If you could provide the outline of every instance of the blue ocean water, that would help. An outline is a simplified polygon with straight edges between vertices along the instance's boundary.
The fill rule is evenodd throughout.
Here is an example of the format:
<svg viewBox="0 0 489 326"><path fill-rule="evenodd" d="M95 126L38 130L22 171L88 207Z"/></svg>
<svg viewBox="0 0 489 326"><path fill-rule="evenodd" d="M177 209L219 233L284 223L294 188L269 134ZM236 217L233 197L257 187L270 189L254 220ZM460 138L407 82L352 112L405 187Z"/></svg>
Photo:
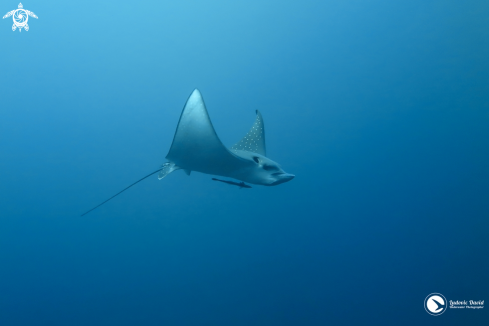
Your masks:
<svg viewBox="0 0 489 326"><path fill-rule="evenodd" d="M11 32L12 18L1 20L0 194L0 325L489 325L488 307L478 310L447 310L442 316L429 316L422 305L426 296L436 291L453 300L489 300L488 272L489 220L489 3L485 1L204 1L66 1L22 2L40 18L29 18L30 31ZM223 143L230 147L248 131L259 109L265 121L268 156L297 178L280 186L242 189L211 181L210 175L177 171L160 181L154 175L84 217L79 215L164 164L184 102L195 87L201 90L213 123ZM3 1L0 8L5 13L18 7L16 2Z"/></svg>

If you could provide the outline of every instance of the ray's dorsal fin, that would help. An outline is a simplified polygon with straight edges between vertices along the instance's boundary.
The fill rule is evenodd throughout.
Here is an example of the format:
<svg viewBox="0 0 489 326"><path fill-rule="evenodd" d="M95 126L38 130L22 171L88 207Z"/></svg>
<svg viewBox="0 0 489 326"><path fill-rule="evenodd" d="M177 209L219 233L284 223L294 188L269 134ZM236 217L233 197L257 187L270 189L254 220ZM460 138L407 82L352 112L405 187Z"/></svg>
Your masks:
<svg viewBox="0 0 489 326"><path fill-rule="evenodd" d="M265 131L264 126L263 119L259 111L256 109L256 119L252 127L249 131L241 140L231 147L231 150L241 150L256 153L261 155L266 156Z"/></svg>

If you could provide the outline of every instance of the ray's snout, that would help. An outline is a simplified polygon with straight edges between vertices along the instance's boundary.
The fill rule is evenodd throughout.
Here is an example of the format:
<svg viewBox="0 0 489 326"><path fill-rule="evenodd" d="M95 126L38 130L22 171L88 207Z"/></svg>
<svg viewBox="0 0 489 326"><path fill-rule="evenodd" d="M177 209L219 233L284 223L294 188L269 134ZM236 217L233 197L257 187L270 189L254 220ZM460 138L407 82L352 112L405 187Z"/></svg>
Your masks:
<svg viewBox="0 0 489 326"><path fill-rule="evenodd" d="M273 175L275 176L277 180L270 184L268 185L273 186L278 185L289 181L292 180L295 176L295 175L287 173L279 173L281 174L277 174Z"/></svg>

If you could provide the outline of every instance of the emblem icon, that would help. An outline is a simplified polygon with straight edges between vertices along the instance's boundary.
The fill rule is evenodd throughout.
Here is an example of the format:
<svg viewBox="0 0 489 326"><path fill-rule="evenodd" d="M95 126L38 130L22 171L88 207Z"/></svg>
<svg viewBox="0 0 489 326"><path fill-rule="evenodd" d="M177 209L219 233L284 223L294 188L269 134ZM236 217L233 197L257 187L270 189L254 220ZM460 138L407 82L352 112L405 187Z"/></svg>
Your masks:
<svg viewBox="0 0 489 326"><path fill-rule="evenodd" d="M446 311L448 304L447 306L447 301L445 297L441 294L439 293L433 293L429 295L425 298L424 304L425 310L430 314L434 316L436 316L440 315L444 312Z"/></svg>
<svg viewBox="0 0 489 326"><path fill-rule="evenodd" d="M30 16L37 19L38 18L33 12L23 9L23 4L19 2L18 9L10 11L5 16L4 14L3 19L7 18L8 17L13 16L13 20L12 31L14 31L18 28L20 33L23 27L27 32L29 29L29 27L27 23L28 21L28 16Z"/></svg>

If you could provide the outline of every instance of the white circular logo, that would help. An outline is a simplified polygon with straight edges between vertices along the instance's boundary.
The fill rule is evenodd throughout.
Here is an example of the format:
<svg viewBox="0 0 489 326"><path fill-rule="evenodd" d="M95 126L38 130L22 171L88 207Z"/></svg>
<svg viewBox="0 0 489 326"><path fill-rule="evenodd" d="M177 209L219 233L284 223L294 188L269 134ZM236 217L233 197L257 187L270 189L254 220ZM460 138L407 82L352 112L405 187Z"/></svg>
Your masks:
<svg viewBox="0 0 489 326"><path fill-rule="evenodd" d="M447 307L447 301L445 297L441 294L439 293L432 293L427 296L424 302L424 306L426 311L430 314L436 316L440 315L446 311Z"/></svg>
<svg viewBox="0 0 489 326"><path fill-rule="evenodd" d="M26 11L22 9L17 9L13 15L14 24L18 26L18 27L22 27L26 25L28 20L28 15Z"/></svg>

